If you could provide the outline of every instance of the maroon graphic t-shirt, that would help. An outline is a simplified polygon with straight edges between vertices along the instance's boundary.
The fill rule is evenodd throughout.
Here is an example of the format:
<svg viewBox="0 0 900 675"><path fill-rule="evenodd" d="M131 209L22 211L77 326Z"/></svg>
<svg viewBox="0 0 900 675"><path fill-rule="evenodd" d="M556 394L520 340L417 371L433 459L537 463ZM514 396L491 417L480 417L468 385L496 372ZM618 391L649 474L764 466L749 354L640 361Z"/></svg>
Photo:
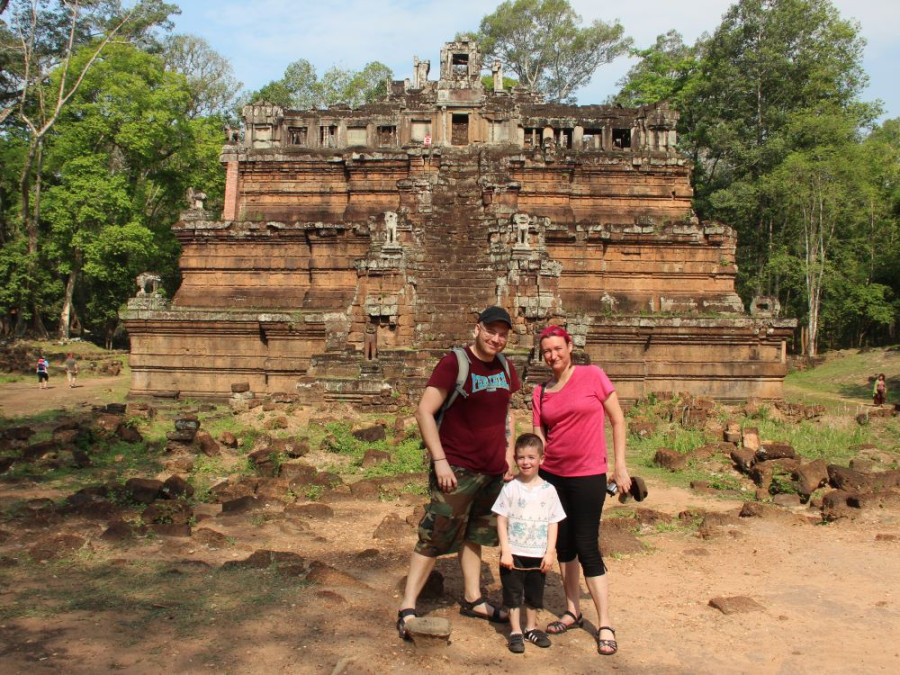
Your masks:
<svg viewBox="0 0 900 675"><path fill-rule="evenodd" d="M497 357L490 363L481 362L472 352L470 347L465 348L470 363L469 376L463 387L468 396L458 396L452 406L446 411L439 431L442 445L450 464L490 475L502 475L507 469L506 459L507 437L507 412L511 395L521 387L518 376L512 363L508 362L510 373L509 379L500 361ZM426 385L450 392L455 388L458 369L457 359L452 352L442 357Z"/></svg>

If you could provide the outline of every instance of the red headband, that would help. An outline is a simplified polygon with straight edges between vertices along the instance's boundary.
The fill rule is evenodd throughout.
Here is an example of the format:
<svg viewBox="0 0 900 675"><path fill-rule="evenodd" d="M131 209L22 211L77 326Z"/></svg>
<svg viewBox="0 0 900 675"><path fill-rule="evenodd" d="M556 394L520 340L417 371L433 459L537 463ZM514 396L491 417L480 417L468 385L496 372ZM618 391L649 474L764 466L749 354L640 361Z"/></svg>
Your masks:
<svg viewBox="0 0 900 675"><path fill-rule="evenodd" d="M539 345L545 338L552 337L562 337L566 342L570 344L573 342L571 336L561 327L554 325L550 325L541 332L539 338Z"/></svg>

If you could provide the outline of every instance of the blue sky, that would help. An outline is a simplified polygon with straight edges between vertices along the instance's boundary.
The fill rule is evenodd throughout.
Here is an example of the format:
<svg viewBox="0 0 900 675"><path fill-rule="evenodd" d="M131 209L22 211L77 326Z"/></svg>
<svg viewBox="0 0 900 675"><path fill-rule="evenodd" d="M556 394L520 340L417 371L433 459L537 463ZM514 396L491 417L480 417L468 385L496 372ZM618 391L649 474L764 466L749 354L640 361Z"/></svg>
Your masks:
<svg viewBox="0 0 900 675"><path fill-rule="evenodd" d="M183 12L175 18L177 32L194 34L205 38L218 52L230 60L236 76L250 91L280 77L289 63L303 57L314 64L319 75L333 65L358 70L370 61L381 61L393 70L395 79L411 78L413 57L432 61L431 78L435 80L441 46L458 32L476 29L481 18L501 3L491 0L288 0L173 0ZM585 21L618 19L639 48L651 45L658 34L674 28L691 44L701 33L714 31L731 2L727 0L643 0L624 3L605 0L569 0ZM843 17L859 20L867 44L863 65L871 80L863 98L884 101L884 118L900 117L900 88L896 68L900 61L900 0L831 0ZM616 81L625 74L632 62L623 58L598 70L591 83L577 92L580 104L599 103L617 90Z"/></svg>

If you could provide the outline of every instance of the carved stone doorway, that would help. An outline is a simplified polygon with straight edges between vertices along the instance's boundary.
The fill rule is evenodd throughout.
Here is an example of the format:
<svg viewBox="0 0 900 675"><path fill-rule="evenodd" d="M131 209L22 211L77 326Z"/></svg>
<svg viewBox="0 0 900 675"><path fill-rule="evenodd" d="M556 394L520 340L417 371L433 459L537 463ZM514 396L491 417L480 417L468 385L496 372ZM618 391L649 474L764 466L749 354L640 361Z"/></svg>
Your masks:
<svg viewBox="0 0 900 675"><path fill-rule="evenodd" d="M468 145L469 139L469 116L466 114L452 114L452 128L451 143L455 146L459 146Z"/></svg>

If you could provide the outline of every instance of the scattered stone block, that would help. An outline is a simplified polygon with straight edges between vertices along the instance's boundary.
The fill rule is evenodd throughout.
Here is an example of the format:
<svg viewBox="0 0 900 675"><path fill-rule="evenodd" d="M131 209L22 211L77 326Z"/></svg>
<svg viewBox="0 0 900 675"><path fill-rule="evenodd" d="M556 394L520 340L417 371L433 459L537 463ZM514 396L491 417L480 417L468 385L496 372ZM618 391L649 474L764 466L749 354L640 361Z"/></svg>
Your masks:
<svg viewBox="0 0 900 675"><path fill-rule="evenodd" d="M150 504L155 500L161 496L160 492L163 486L161 481L155 479L133 478L126 481L125 486L125 490L133 501L142 504Z"/></svg>
<svg viewBox="0 0 900 675"><path fill-rule="evenodd" d="M306 580L318 584L325 586L342 586L356 588L368 588L368 586L355 577L345 572L319 561L311 561Z"/></svg>
<svg viewBox="0 0 900 675"><path fill-rule="evenodd" d="M288 505L285 509L285 513L295 516L317 519L325 519L334 517L334 510L328 505L315 502L310 503Z"/></svg>
<svg viewBox="0 0 900 675"><path fill-rule="evenodd" d="M795 450L789 443L766 441L762 441L756 452L757 461L766 461L775 459L790 458L795 458L796 454Z"/></svg>
<svg viewBox="0 0 900 675"><path fill-rule="evenodd" d="M826 466L830 484L836 489L851 492L870 492L877 486L878 482L874 474L860 472L833 464Z"/></svg>
<svg viewBox="0 0 900 675"><path fill-rule="evenodd" d="M708 604L727 615L741 613L745 613L757 611L765 611L764 607L751 598L746 596L731 596L729 597L721 596L710 599Z"/></svg>
<svg viewBox="0 0 900 675"><path fill-rule="evenodd" d="M367 468L390 461L391 457L390 452L378 450L370 449L365 452L362 461L362 467Z"/></svg>
<svg viewBox="0 0 900 675"><path fill-rule="evenodd" d="M351 434L357 439L366 442L375 442L385 440L386 436L385 427L381 425L377 425L354 431Z"/></svg>
<svg viewBox="0 0 900 675"><path fill-rule="evenodd" d="M195 437L195 441L203 454L211 457L221 455L221 450L219 445L207 431L198 431Z"/></svg>
<svg viewBox="0 0 900 675"><path fill-rule="evenodd" d="M730 456L736 468L740 471L748 475L756 461L756 456L754 451L746 448L736 448L730 452Z"/></svg>
<svg viewBox="0 0 900 675"><path fill-rule="evenodd" d="M189 498L194 495L194 487L185 479L178 475L172 475L164 482L160 490L162 498L169 500L176 499L183 496Z"/></svg>
<svg viewBox="0 0 900 675"><path fill-rule="evenodd" d="M680 453L673 449L667 448L660 448L656 453L654 457L654 463L659 466L667 469L671 471L676 471L684 469L687 465L688 461L688 457Z"/></svg>
<svg viewBox="0 0 900 675"><path fill-rule="evenodd" d="M799 493L807 499L816 490L828 484L829 477L825 461L821 459L817 459L805 464L803 464L793 471L793 476L797 483Z"/></svg>
<svg viewBox="0 0 900 675"><path fill-rule="evenodd" d="M238 440L232 432L226 431L221 434L219 438L219 442L223 445L230 448L238 448Z"/></svg>
<svg viewBox="0 0 900 675"><path fill-rule="evenodd" d="M228 500L222 502L222 515L231 515L239 513L244 513L255 509L261 506L260 502L253 496L248 495Z"/></svg>
<svg viewBox="0 0 900 675"><path fill-rule="evenodd" d="M796 507L801 505L800 495L788 493L780 493L773 496L773 503L778 506L787 507Z"/></svg>
<svg viewBox="0 0 900 675"><path fill-rule="evenodd" d="M633 435L639 438L645 438L652 435L656 430L656 426L653 422L645 421L631 421L628 425L628 432Z"/></svg>
<svg viewBox="0 0 900 675"><path fill-rule="evenodd" d="M115 432L118 437L125 442L133 444L139 443L144 440L142 435L135 427L123 422L117 427Z"/></svg>
<svg viewBox="0 0 900 675"><path fill-rule="evenodd" d="M390 513L383 518L373 534L373 538L378 539L388 539L397 538L409 535L412 531L408 523L403 520L395 513Z"/></svg>
<svg viewBox="0 0 900 675"><path fill-rule="evenodd" d="M237 569L274 569L280 574L288 576L301 576L306 574L306 563L304 558L297 554L289 552L266 550L257 550L244 560L238 561L229 561L224 563L222 568L226 570Z"/></svg>
<svg viewBox="0 0 900 675"><path fill-rule="evenodd" d="M758 430L754 427L747 427L742 430L742 440L741 438L742 447L755 453L759 449L760 443L758 434Z"/></svg>
<svg viewBox="0 0 900 675"><path fill-rule="evenodd" d="M105 413L98 415L94 422L95 426L102 431L110 434L115 433L120 424L124 421L122 415Z"/></svg>
<svg viewBox="0 0 900 675"><path fill-rule="evenodd" d="M448 646L452 629L450 621L442 617L413 617L406 620L406 626L416 650L425 652L440 651Z"/></svg>

